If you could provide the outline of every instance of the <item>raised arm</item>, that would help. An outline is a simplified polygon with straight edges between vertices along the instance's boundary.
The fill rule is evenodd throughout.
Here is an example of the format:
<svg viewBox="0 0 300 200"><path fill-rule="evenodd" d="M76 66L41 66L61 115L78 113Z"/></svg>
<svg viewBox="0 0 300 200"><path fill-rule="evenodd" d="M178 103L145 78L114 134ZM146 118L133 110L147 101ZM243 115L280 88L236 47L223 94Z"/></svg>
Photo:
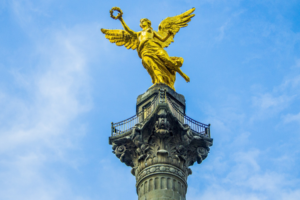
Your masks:
<svg viewBox="0 0 300 200"><path fill-rule="evenodd" d="M160 41L165 42L169 37L173 35L174 34L170 31L168 31L168 33L165 37L161 37L158 33L154 31L154 37L158 38Z"/></svg>
<svg viewBox="0 0 300 200"><path fill-rule="evenodd" d="M135 35L136 37L137 33L130 29L125 22L122 17L118 19L121 21L123 27L129 34L134 35Z"/></svg>

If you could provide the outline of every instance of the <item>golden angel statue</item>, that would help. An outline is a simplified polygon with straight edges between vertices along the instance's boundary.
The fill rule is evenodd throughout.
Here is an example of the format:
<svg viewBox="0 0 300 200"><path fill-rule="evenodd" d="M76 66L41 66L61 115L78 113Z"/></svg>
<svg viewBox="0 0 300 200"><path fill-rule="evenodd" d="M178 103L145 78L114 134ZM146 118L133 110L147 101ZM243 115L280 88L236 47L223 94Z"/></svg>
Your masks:
<svg viewBox="0 0 300 200"><path fill-rule="evenodd" d="M170 57L164 48L169 46L173 40L175 35L180 29L182 27L186 27L191 18L195 16L194 12L195 8L193 8L179 15L172 17L168 17L161 22L158 28L158 32L154 31L151 26L151 21L145 18L140 20L140 26L143 31L136 32L132 30L127 26L122 17L122 10L117 7L113 7L110 12L113 19L119 19L121 22L125 30L115 30L101 29L102 32L109 41L119 46L124 46L128 49L137 50L139 56L142 60L143 65L151 76L153 84L163 83L175 90L174 85L177 71L188 83L190 79L186 74L182 72L180 68L182 65L184 60L180 57ZM120 13L116 16L112 15L114 10Z"/></svg>

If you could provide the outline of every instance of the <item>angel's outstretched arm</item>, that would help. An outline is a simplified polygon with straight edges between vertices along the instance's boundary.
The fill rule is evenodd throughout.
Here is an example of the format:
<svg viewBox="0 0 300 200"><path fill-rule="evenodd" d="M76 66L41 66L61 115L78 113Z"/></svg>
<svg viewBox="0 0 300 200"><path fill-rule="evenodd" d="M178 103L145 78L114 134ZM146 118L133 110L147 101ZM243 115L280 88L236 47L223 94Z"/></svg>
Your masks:
<svg viewBox="0 0 300 200"><path fill-rule="evenodd" d="M123 27L129 34L134 35L135 35L136 37L137 33L130 29L125 22L122 17L120 18L119 18L121 22Z"/></svg>
<svg viewBox="0 0 300 200"><path fill-rule="evenodd" d="M173 35L173 34L170 30L168 33L164 38L159 35L159 34L154 31L154 37L158 38L160 41L165 42L169 37Z"/></svg>

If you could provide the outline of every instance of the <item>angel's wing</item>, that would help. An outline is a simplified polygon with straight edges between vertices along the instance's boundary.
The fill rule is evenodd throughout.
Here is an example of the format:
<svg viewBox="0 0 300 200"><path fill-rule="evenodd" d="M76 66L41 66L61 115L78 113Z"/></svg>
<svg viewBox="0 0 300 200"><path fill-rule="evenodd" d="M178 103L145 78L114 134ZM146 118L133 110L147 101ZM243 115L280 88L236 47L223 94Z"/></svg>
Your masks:
<svg viewBox="0 0 300 200"><path fill-rule="evenodd" d="M172 43L170 42L174 42L173 37L174 39L175 34L179 31L181 27L186 27L191 20L191 18L195 16L195 14L191 14L195 11L195 8L193 8L179 15L173 17L169 17L163 20L160 24L158 29L158 33L163 37L165 37L168 33L169 29L171 32L172 30L173 36L170 36L165 42L157 41L160 42L163 48L166 47L167 47Z"/></svg>
<svg viewBox="0 0 300 200"><path fill-rule="evenodd" d="M124 30L115 30L101 29L102 33L104 33L106 38L112 43L116 43L117 46L123 46L123 45L128 49L130 49L135 50L138 46L138 41L137 37L134 36L130 34Z"/></svg>

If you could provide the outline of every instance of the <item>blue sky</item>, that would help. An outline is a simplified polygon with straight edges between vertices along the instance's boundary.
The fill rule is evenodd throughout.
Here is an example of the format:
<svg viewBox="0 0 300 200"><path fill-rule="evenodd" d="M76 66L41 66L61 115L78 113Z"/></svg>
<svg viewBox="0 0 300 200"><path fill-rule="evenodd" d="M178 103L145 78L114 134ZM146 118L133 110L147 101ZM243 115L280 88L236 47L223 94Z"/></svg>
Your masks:
<svg viewBox="0 0 300 200"><path fill-rule="evenodd" d="M188 180L189 185L187 199L192 200L208 199L213 200L296 200L300 199L300 65L300 1L268 0L181 0L126 1L16 0L0 0L0 200L52 200L137 199L135 191L135 177L131 175L130 170L114 156L108 143L111 121L118 122L135 114L136 97L151 87L151 79L142 65L136 51L128 50L110 43L101 32L99 28L122 29L120 22L110 18L109 10L116 5L122 9L125 22L134 30L139 31L139 18L151 19L153 28L157 29L159 22L169 16L175 16L195 6L195 15L187 28L182 28L175 38L175 42L166 49L170 56L179 56L185 59L182 69L192 80L187 84L179 75L175 84L176 91L186 96L188 116L204 123L211 123L214 144L207 159L200 165L191 166L193 173Z"/></svg>

